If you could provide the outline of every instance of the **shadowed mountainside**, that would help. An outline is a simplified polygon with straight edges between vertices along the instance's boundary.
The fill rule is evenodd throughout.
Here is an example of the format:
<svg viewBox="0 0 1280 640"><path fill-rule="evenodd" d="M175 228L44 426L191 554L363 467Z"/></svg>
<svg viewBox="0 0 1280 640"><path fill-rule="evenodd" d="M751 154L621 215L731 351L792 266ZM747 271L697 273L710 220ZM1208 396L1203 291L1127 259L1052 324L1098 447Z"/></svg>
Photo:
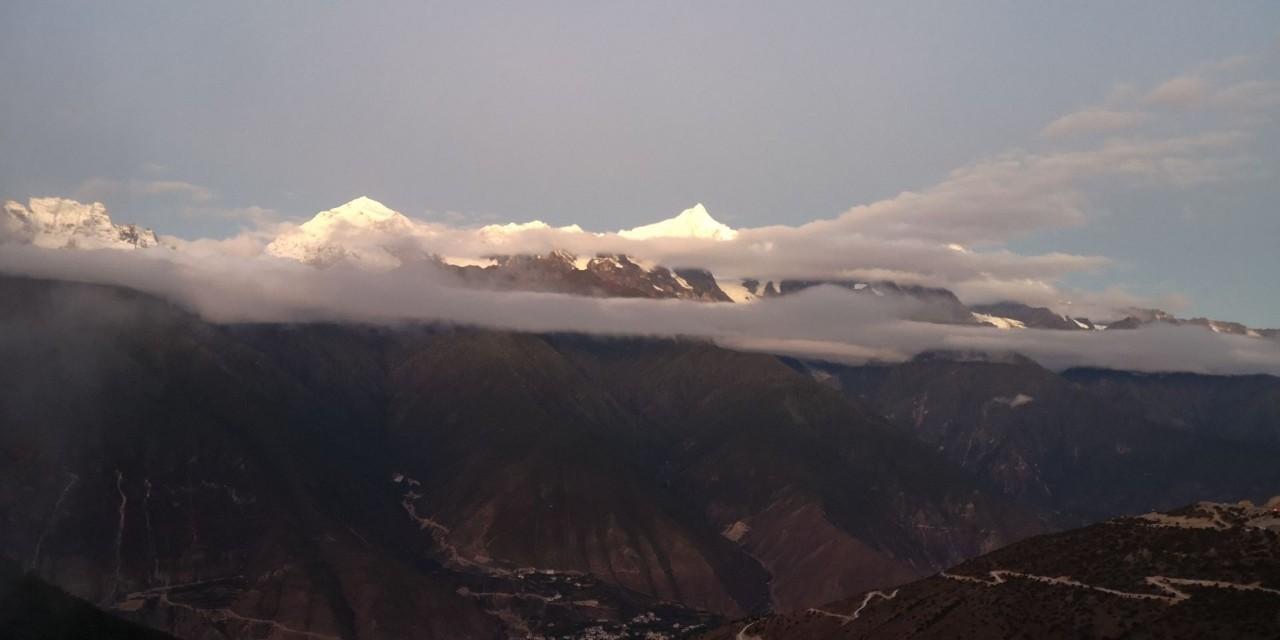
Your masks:
<svg viewBox="0 0 1280 640"><path fill-rule="evenodd" d="M805 611L738 621L700 637L706 640L732 639L787 640L934 638L1273 638L1280 634L1280 500L1275 498L1269 505L1200 503L1168 513L1122 518L1062 533L1035 537L969 561L940 574L894 589L877 590Z"/></svg>
<svg viewBox="0 0 1280 640"><path fill-rule="evenodd" d="M173 640L171 636L117 618L25 572L17 565L0 557L0 635L9 640L56 640L78 638L92 638L100 640Z"/></svg>
<svg viewBox="0 0 1280 640"><path fill-rule="evenodd" d="M1060 522L1073 526L1113 516L1170 508L1198 500L1262 499L1280 491L1280 449L1242 444L1202 430L1194 432L1152 419L1141 405L1116 402L1019 356L972 359L961 354L927 353L902 364L855 366L790 361L794 366L876 409L902 431L928 444L948 460L978 475L995 491L1061 514Z"/></svg>
<svg viewBox="0 0 1280 640"><path fill-rule="evenodd" d="M1200 435L1280 447L1280 378L1268 375L1217 376L1189 373L1141 373L1101 369L1075 368L1063 372L1063 377L1097 395L1117 403L1135 407L1150 419Z"/></svg>
<svg viewBox="0 0 1280 640"><path fill-rule="evenodd" d="M635 629L709 624L715 617L808 606L886 583L901 583L1042 530L1038 517L980 489L975 480L859 405L773 358L676 340L611 340L411 326L385 328L349 325L213 325L163 301L124 289L3 277L0 287L0 420L8 426L0 440L0 550L76 596L181 637L303 636L315 638L502 637L571 632L593 626Z"/></svg>

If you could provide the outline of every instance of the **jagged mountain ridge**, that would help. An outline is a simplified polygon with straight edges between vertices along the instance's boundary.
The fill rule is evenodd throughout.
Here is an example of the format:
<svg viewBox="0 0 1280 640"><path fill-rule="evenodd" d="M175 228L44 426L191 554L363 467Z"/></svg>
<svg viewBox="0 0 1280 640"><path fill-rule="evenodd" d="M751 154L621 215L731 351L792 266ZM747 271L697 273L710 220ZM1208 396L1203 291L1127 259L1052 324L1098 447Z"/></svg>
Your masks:
<svg viewBox="0 0 1280 640"><path fill-rule="evenodd" d="M874 281L843 279L827 279L805 280L788 279L780 280L776 286L773 281L766 281L763 287L757 279L748 279L742 284L750 294L763 299L794 294L818 286L831 286L849 291L856 295L907 300L917 303L920 307L909 316L912 320L950 324L979 324L973 313L950 291L944 288L915 285L903 285L890 281Z"/></svg>
<svg viewBox="0 0 1280 640"><path fill-rule="evenodd" d="M1006 301L992 304L970 306L971 310L979 320L1000 326L1002 320L1006 323L1011 320L1022 328L1032 328L1062 330L1093 330L1098 327L1088 318L1076 318L1063 314L1059 314L1047 308L1031 306L1019 303Z"/></svg>
<svg viewBox="0 0 1280 640"><path fill-rule="evenodd" d="M1131 329L1155 323L1202 327L1213 332L1274 339L1280 336L1275 329L1254 329L1238 323L1198 318L1182 319L1156 309L1127 309L1122 319L1098 322L1012 301L966 307L952 292L944 288L904 284L884 280L820 279L723 279L694 264L673 269L648 263L643 256L601 254L584 260L574 257L571 270L561 258L572 253L556 249L543 254L494 254L483 260L458 260L424 251L417 240L432 234L419 223L365 195L316 215L308 221L281 233L264 247L267 254L322 268L344 263L375 270L391 270L407 264L430 263L451 274L461 286L555 292L598 297L676 298L712 302L745 302L791 294L819 285L837 286L858 294L907 300L918 306L909 319L936 323L1061 330ZM31 198L29 205L6 202L0 238L48 248L149 248L160 246L159 237L150 229L112 222L101 202L88 205L61 198ZM712 218L701 203L668 220L618 232L618 236L631 239L676 238L721 241L735 240L738 232ZM500 239L514 232L536 230L586 234L577 224L555 229L540 220L522 224L488 225L479 230L480 235Z"/></svg>
<svg viewBox="0 0 1280 640"><path fill-rule="evenodd" d="M603 254L584 260L566 251L554 251L544 255L506 255L494 256L490 265L453 265L443 261L439 263L442 268L455 275L466 285L511 290L540 291L599 297L673 298L712 302L732 302L708 271L700 269L668 269L660 265L643 266L628 256Z"/></svg>
<svg viewBox="0 0 1280 640"><path fill-rule="evenodd" d="M1254 337L1276 337L1277 329L1255 329L1236 322L1213 320L1203 317L1198 317L1187 319L1177 317L1160 309L1152 309L1132 308L1127 310L1127 315L1118 321L1109 323L1106 328L1111 330L1134 329L1147 325L1159 323L1177 326L1195 326L1204 328L1213 332Z"/></svg>

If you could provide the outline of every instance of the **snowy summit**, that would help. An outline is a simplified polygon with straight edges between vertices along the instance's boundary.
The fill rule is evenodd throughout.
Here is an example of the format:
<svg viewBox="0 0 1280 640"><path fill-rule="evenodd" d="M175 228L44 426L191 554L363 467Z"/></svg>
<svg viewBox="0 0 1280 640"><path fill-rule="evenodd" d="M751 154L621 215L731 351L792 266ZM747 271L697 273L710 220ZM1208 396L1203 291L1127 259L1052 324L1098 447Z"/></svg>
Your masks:
<svg viewBox="0 0 1280 640"><path fill-rule="evenodd" d="M326 266L344 259L375 268L394 268L400 261L389 253L383 243L393 242L397 236L412 234L414 223L403 215L368 197L362 196L333 209L320 212L310 220L278 236L266 248L267 253L279 257L288 258L316 266Z"/></svg>
<svg viewBox="0 0 1280 640"><path fill-rule="evenodd" d="M734 239L738 232L711 217L703 205L699 203L693 207L685 210L675 217L655 223L621 231L619 235L632 239L669 238L688 238L707 239L721 241Z"/></svg>
<svg viewBox="0 0 1280 640"><path fill-rule="evenodd" d="M6 201L0 221L0 240L7 239L46 248L119 249L151 248L159 245L159 240L154 231L131 224L113 224L104 204L97 202L86 204L70 199L54 197L30 198L27 205L14 201Z"/></svg>
<svg viewBox="0 0 1280 640"><path fill-rule="evenodd" d="M360 196L336 208L319 213L300 227L312 233L323 233L331 229L336 225L348 225L362 227L398 226L408 222L407 218L378 201L366 196Z"/></svg>

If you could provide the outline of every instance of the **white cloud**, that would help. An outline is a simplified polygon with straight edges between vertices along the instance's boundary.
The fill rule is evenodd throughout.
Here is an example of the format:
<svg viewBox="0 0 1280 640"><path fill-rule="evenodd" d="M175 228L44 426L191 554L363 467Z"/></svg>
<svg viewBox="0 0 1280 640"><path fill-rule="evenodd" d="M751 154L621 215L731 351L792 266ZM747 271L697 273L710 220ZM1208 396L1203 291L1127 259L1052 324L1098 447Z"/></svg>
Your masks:
<svg viewBox="0 0 1280 640"><path fill-rule="evenodd" d="M186 202L203 203L210 201L213 197L212 189L188 182L173 180L118 180L96 177L83 182L74 192L77 199L103 201L122 196L134 197L175 196Z"/></svg>
<svg viewBox="0 0 1280 640"><path fill-rule="evenodd" d="M1195 75L1188 75L1173 78L1162 83L1149 92L1143 99L1145 103L1154 105L1175 106L1192 106L1204 100L1209 94L1208 84L1203 77Z"/></svg>
<svg viewBox="0 0 1280 640"><path fill-rule="evenodd" d="M1091 181L1123 179L1128 184L1151 187L1174 186L1222 179L1221 162L1240 155L1238 147L1249 138L1240 132L1225 131L1170 138L1137 138L1108 140L1099 146L1085 150L1042 153L1013 152L955 170L942 182L921 192L904 192L896 197L851 209L835 219L813 222L798 229L817 234L854 233L883 238L915 238L967 246L998 243L1039 230L1076 226L1086 222L1084 187Z"/></svg>
<svg viewBox="0 0 1280 640"><path fill-rule="evenodd" d="M281 217L281 213L273 209L254 205L239 207L223 207L204 205L190 205L180 208L181 215L193 217L215 217L241 221L257 228L269 227L279 224Z"/></svg>
<svg viewBox="0 0 1280 640"><path fill-rule="evenodd" d="M1112 132L1136 127L1149 119L1149 115L1141 112L1129 111L1120 111L1102 108L1092 108L1065 115L1055 120L1045 127L1040 134L1044 137L1061 137L1085 133Z"/></svg>
<svg viewBox="0 0 1280 640"><path fill-rule="evenodd" d="M1035 330L999 331L984 327L930 324L906 320L917 304L906 300L853 295L835 288L821 287L790 296L746 305L703 303L671 300L607 299L520 292L503 293L449 287L437 271L423 264L381 274L342 266L320 271L286 260L263 257L243 259L172 252L55 251L16 246L0 254L0 272L129 286L177 301L216 321L353 321L373 322L436 321L537 332L568 331L616 335L678 335L707 338L735 348L792 353L855 362L872 358L895 360L929 349L952 349L1021 352L1052 368L1086 365L1143 370L1183 370L1213 373L1280 372L1280 341L1212 333L1196 327L1156 327L1134 331L1086 332Z"/></svg>
<svg viewBox="0 0 1280 640"><path fill-rule="evenodd" d="M1234 84L1221 89L1213 95L1212 101L1215 106L1231 109L1246 111L1275 109L1280 106L1280 81L1266 80L1251 80Z"/></svg>

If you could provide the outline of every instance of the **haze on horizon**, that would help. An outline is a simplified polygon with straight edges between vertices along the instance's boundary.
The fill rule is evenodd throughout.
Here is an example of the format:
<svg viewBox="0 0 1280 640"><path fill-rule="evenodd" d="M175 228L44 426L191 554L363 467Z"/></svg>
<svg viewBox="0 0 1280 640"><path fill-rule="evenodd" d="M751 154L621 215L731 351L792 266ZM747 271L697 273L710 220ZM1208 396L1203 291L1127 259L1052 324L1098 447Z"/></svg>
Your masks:
<svg viewBox="0 0 1280 640"><path fill-rule="evenodd" d="M1028 266L1043 254L1080 258L1038 277L1059 289L1184 302L1178 313L1280 326L1274 274L1280 272L1277 170L1280 166L1280 7L1272 3L1031 6L852 6L814 2L800 11L747 4L539 5L324 7L304 3L177 5L10 2L0 8L0 200L52 195L105 202L117 221L136 222L184 239L223 238L300 220L365 193L416 219L457 227L536 219L598 231L626 229L666 218L698 201L735 230L778 226L802 248L806 237L842 234L868 248L954 244ZM851 258L850 269L885 267Z"/></svg>

